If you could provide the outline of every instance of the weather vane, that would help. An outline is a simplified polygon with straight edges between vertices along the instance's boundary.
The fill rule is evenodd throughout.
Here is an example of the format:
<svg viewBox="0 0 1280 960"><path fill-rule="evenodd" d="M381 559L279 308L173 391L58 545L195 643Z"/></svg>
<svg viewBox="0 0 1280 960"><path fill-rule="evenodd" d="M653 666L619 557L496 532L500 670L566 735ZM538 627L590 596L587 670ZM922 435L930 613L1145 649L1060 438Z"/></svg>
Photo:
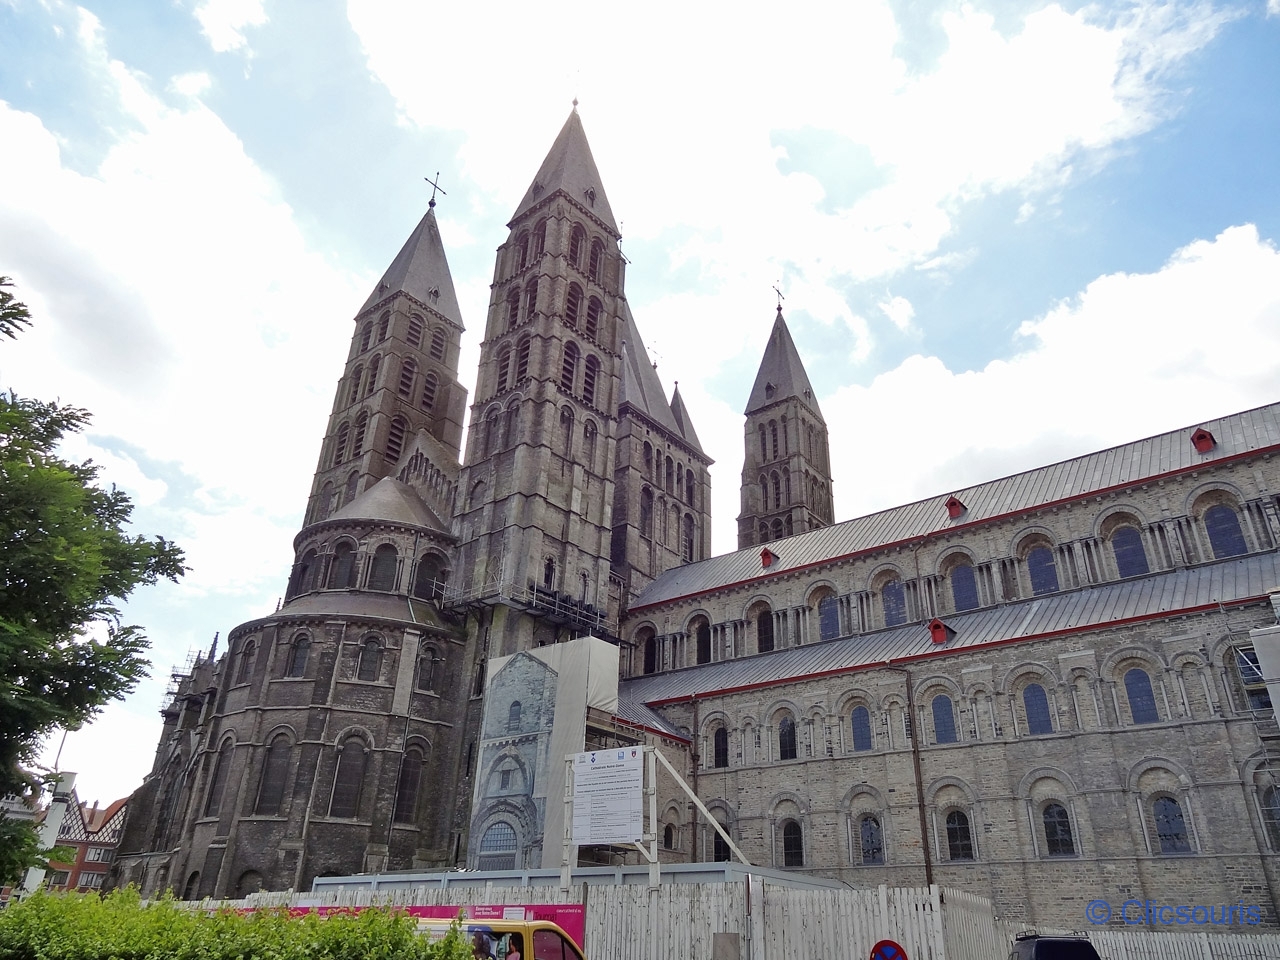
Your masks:
<svg viewBox="0 0 1280 960"><path fill-rule="evenodd" d="M772 288L776 294L778 299L777 308L779 313L781 312L782 302L785 298L776 284Z"/></svg>
<svg viewBox="0 0 1280 960"><path fill-rule="evenodd" d="M432 185L433 189L432 195L429 201L429 207L433 209L436 204L436 194L437 189L441 195L447 195L446 191L439 187L438 182L440 174L438 170L434 180L424 176L425 181Z"/></svg>

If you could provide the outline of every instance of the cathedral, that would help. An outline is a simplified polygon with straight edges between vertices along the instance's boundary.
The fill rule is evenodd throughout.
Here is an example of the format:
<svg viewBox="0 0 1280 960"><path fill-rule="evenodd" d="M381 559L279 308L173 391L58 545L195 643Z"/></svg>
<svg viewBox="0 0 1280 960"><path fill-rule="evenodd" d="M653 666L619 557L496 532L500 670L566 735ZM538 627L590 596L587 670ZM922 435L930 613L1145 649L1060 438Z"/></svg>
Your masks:
<svg viewBox="0 0 1280 960"><path fill-rule="evenodd" d="M560 864L565 753L616 745L657 744L753 864L840 879L853 886L945 884L991 898L1005 916L1076 926L1094 898L1259 904L1271 925L1280 899L1280 776L1270 755L1280 738L1253 638L1278 624L1270 593L1280 586L1280 403L846 521L834 522L827 425L780 307L745 403L738 551L710 557L710 465L679 392L664 391L627 302L619 231L575 107L518 206L497 254L471 410L458 370L463 324L433 208L423 218L358 312L316 468L283 604L274 614L231 629L224 652L196 658L165 707L153 769L132 799L112 880L193 898L310 887L314 877L413 869L524 869ZM665 861L724 861L731 851L671 780L661 780L659 841ZM582 862L615 863L637 854L607 847L581 849Z"/></svg>

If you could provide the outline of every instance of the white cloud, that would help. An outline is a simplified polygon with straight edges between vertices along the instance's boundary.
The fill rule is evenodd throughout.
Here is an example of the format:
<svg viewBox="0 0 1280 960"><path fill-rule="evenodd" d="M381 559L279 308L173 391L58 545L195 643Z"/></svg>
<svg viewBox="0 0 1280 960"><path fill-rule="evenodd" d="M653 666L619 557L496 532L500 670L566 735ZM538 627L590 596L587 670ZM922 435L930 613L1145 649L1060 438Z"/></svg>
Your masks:
<svg viewBox="0 0 1280 960"><path fill-rule="evenodd" d="M207 92L211 86L211 78L206 72L191 72L174 77L169 85L172 90L186 96L197 97Z"/></svg>
<svg viewBox="0 0 1280 960"><path fill-rule="evenodd" d="M248 51L248 40L244 32L246 27L260 27L267 23L264 0L203 0L193 12L214 52Z"/></svg>
<svg viewBox="0 0 1280 960"><path fill-rule="evenodd" d="M878 304L879 308L901 332L907 332L911 327L911 322L915 314L912 304L902 296L894 296L889 299Z"/></svg>

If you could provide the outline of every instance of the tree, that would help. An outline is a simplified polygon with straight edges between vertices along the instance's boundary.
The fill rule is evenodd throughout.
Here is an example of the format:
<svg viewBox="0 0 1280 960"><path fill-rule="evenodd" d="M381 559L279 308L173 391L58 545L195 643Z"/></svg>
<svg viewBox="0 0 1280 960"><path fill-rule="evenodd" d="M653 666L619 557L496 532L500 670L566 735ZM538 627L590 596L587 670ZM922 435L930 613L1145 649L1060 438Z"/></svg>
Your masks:
<svg viewBox="0 0 1280 960"><path fill-rule="evenodd" d="M152 584L162 577L176 581L185 570L182 551L163 537L148 538L126 533L133 507L125 492L96 486L99 469L90 462L75 464L57 457L56 448L62 437L85 428L90 414L76 407L21 398L0 393L0 795L22 793L35 782L24 768L33 763L42 738L58 727L74 728L90 719L110 701L123 698L147 672L146 639L139 626L121 624L118 606L138 586ZM30 323L27 307L0 288L0 331L12 337L19 326Z"/></svg>

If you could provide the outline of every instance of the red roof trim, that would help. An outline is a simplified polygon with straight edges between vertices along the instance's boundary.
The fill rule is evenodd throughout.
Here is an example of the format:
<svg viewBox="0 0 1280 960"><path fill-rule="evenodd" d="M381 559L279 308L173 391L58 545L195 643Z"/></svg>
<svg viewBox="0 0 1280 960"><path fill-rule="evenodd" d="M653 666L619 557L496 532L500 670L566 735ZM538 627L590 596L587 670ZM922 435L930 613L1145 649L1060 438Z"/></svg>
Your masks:
<svg viewBox="0 0 1280 960"><path fill-rule="evenodd" d="M810 673L800 676L769 680L655 700L641 701L652 707L766 688L815 679L839 676L857 672L868 671L972 651L989 649L1027 641L1048 639L1091 631L1189 615L1232 607L1240 607L1252 604L1270 603L1269 594L1223 602L1216 602L1175 610L1065 628L1053 632L1015 637L962 647L930 651L889 661L854 665Z"/></svg>
<svg viewBox="0 0 1280 960"><path fill-rule="evenodd" d="M924 541L941 534L950 534L1061 505L1083 501L1118 490L1124 490L1176 476L1195 473L1206 468L1204 464L1199 464L1089 491L1052 501L1047 501L1006 513L995 515L891 542L879 544L863 549L775 572L725 584L643 605L631 607L626 616L633 616L639 611L687 601L695 598L825 566L835 563ZM1232 463L1254 457L1280 452L1279 443L1212 461L1215 465Z"/></svg>

